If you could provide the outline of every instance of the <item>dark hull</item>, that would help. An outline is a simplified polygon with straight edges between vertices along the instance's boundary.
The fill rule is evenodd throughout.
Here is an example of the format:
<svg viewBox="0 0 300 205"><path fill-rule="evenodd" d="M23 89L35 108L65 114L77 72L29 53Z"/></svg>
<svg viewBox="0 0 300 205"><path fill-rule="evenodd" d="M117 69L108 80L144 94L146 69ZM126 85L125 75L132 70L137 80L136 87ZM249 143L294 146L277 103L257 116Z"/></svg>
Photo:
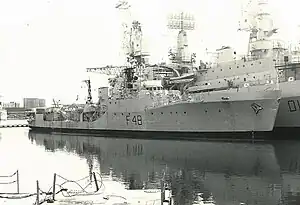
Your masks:
<svg viewBox="0 0 300 205"><path fill-rule="evenodd" d="M159 131L149 131L127 130L116 130L102 129L104 130L96 129L80 129L58 128L38 127L30 126L31 132L44 133L56 133L54 132L65 134L73 134L90 135L102 137L132 138L145 139L169 139L192 140L198 139L201 140L224 141L242 141L265 140L274 139L273 133L269 131L253 132L181 132Z"/></svg>

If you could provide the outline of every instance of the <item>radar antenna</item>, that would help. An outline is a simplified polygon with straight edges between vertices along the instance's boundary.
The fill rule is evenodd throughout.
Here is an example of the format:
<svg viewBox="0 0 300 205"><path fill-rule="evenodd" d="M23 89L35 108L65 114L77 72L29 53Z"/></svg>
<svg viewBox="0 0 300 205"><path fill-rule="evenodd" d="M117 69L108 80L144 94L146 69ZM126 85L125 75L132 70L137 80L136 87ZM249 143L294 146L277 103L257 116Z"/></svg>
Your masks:
<svg viewBox="0 0 300 205"><path fill-rule="evenodd" d="M191 63L191 61L194 61L195 55L196 54L192 54L192 56L189 56L188 51L188 45L187 34L186 30L194 30L195 28L195 20L193 15L186 13L182 12L180 13L174 13L169 15L168 18L168 25L167 25L169 29L179 29L179 31L177 39L177 51L175 52L174 53L171 49L169 52L170 60L175 63L175 62L180 64L187 63Z"/></svg>

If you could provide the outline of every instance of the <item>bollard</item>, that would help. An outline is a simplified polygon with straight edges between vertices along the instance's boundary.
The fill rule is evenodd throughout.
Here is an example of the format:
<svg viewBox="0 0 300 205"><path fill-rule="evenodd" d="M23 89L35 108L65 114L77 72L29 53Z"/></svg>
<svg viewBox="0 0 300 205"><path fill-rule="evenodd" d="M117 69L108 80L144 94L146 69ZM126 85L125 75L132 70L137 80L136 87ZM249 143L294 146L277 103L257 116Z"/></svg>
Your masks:
<svg viewBox="0 0 300 205"><path fill-rule="evenodd" d="M99 190L98 183L97 181L95 172L93 172L94 179L96 188L96 192Z"/></svg>
<svg viewBox="0 0 300 205"><path fill-rule="evenodd" d="M164 182L165 181L161 180L161 205L164 205L165 195L165 189Z"/></svg>
<svg viewBox="0 0 300 205"><path fill-rule="evenodd" d="M39 181L38 180L36 181L37 187L37 191L36 204L39 205Z"/></svg>
<svg viewBox="0 0 300 205"><path fill-rule="evenodd" d="M17 177L17 193L19 194L20 193L19 190L19 173L18 169L16 173Z"/></svg>
<svg viewBox="0 0 300 205"><path fill-rule="evenodd" d="M56 178L56 173L54 173L53 185L52 198L54 202L55 200L55 192Z"/></svg>

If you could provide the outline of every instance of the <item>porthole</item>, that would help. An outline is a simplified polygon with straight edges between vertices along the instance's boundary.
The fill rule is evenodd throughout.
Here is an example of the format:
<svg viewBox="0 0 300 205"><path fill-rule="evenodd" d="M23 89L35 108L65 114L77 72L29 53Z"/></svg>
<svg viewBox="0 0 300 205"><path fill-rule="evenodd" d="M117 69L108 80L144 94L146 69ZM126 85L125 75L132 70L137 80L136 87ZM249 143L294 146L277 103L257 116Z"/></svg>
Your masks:
<svg viewBox="0 0 300 205"><path fill-rule="evenodd" d="M183 113L186 114L186 112Z"/></svg>
<svg viewBox="0 0 300 205"><path fill-rule="evenodd" d="M160 113L163 114L163 112Z"/></svg>
<svg viewBox="0 0 300 205"><path fill-rule="evenodd" d="M151 114L153 115L153 111Z"/></svg>

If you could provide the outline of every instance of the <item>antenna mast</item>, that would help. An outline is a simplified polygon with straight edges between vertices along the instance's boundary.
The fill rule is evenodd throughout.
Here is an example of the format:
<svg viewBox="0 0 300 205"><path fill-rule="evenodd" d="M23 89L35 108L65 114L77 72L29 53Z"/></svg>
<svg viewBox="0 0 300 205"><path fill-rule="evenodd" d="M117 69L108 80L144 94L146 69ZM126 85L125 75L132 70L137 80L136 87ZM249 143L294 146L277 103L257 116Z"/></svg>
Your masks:
<svg viewBox="0 0 300 205"><path fill-rule="evenodd" d="M131 41L131 25L132 21L131 12L130 10L131 6L127 0L119 0L116 5L115 8L119 10L121 14L122 24L122 33L123 33L121 49L123 51L121 54L122 57L124 61L124 63L125 65L127 61L127 56L130 52L131 48L131 46L129 42Z"/></svg>
<svg viewBox="0 0 300 205"><path fill-rule="evenodd" d="M261 56L266 55L261 51L273 49L273 42L270 41L270 37L277 32L278 29L273 27L273 20L270 12L268 8L268 0L250 0L247 5L246 9L242 11L243 21L239 21L240 26L239 31L245 31L250 32L248 47L248 54L255 56Z"/></svg>
<svg viewBox="0 0 300 205"><path fill-rule="evenodd" d="M191 58L188 53L188 45L187 34L186 30L194 30L195 28L195 22L194 17L193 15L182 12L180 13L174 14L170 14L168 17L168 25L167 25L169 29L179 29L179 31L177 39L177 50L175 54L171 49L170 53L171 59L175 64L175 62L180 64L191 63Z"/></svg>

